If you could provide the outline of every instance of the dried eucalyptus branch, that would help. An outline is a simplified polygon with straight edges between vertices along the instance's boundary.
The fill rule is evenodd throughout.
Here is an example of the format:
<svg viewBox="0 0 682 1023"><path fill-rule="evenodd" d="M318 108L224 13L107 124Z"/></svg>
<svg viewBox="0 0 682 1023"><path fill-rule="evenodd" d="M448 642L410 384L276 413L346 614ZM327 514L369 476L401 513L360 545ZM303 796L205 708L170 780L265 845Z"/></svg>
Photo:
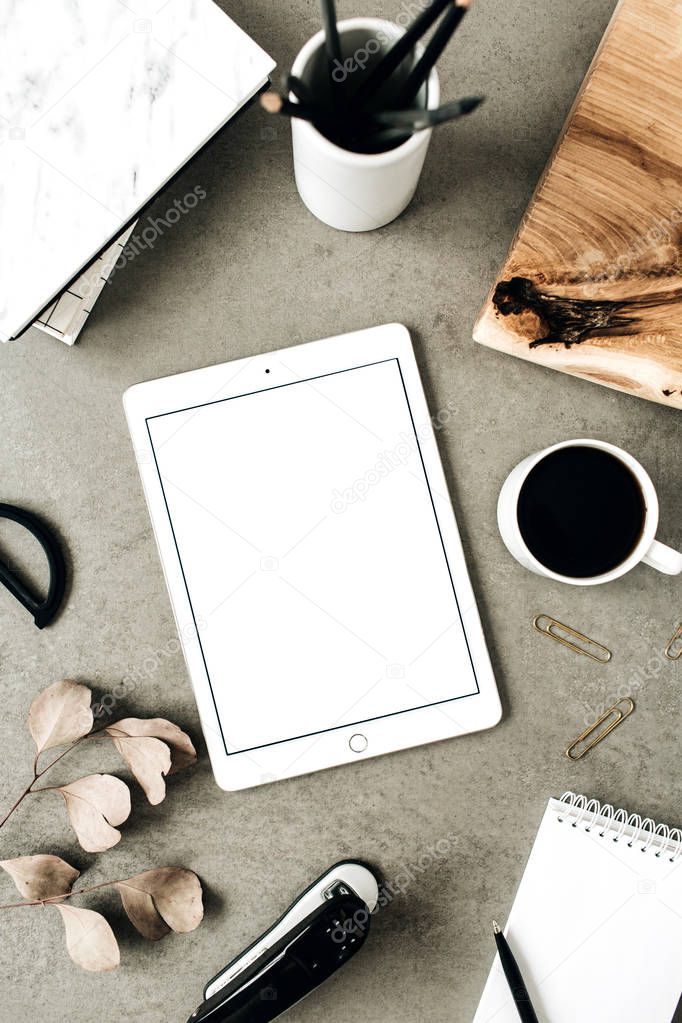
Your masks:
<svg viewBox="0 0 682 1023"><path fill-rule="evenodd" d="M38 855L0 862L0 867L11 876L19 892L26 897L25 901L1 905L0 909L51 906L59 910L65 926L68 951L74 961L86 970L107 971L119 965L120 956L117 942L109 925L102 915L91 910L63 905L64 900L109 887L116 887L126 913L138 932L150 940L158 940L170 932L186 933L195 929L203 918L202 888L198 878L192 871L175 867L161 867L118 880L99 883L73 891L72 886L80 872L57 856Z"/></svg>
<svg viewBox="0 0 682 1023"><path fill-rule="evenodd" d="M40 899L35 899L11 903L0 904L0 910L47 905L67 899L90 893L97 890L107 888L117 884L126 879L104 882L73 891ZM0 861L0 866L7 871L7 864L15 863L18 861ZM30 859L28 857L21 859Z"/></svg>
<svg viewBox="0 0 682 1023"><path fill-rule="evenodd" d="M35 783L66 755L73 749L86 739L98 737L103 732L103 728L94 730L87 735L81 737L73 742L64 750L41 770L39 772L38 767L40 753L37 753L33 761L33 769L34 775L29 785L23 791L7 813L0 821L0 828L3 826L27 796L38 791L44 791L44 789L34 789Z"/></svg>
<svg viewBox="0 0 682 1023"><path fill-rule="evenodd" d="M125 782L109 774L92 774L62 786L35 786L39 779L84 740L109 737L152 804L159 804L166 796L165 776L196 762L196 752L188 735L166 719L126 719L94 730L90 688L69 680L61 680L37 696L30 706L28 724L36 746L32 780L0 821L2 828L28 795L54 791L62 797L80 845L88 852L104 851L119 842L122 834L116 828L128 818L131 810L130 791ZM67 948L73 961L86 970L103 971L114 969L120 964L118 943L106 919L96 911L64 904L65 900L104 888L115 887L131 922L144 937L156 941L172 931L187 932L198 926L203 916L202 891L198 876L182 867L160 867L123 879L91 885L74 891L72 886L81 873L58 856L43 854L0 861L0 868L10 876L25 901L0 905L0 910L44 905L58 910L64 924ZM45 766L40 768L41 753L62 746L67 747Z"/></svg>
<svg viewBox="0 0 682 1023"><path fill-rule="evenodd" d="M33 778L0 822L2 828L26 797L38 792L55 791L64 799L70 820L82 847L89 852L104 851L120 841L121 835L116 826L124 822L130 814L130 795L126 783L109 775L91 775L65 786L47 786L36 788L36 783L57 763L83 741L104 737L110 738L153 805L160 803L166 795L165 776L196 762L196 752L190 738L177 726L164 719L126 719L93 730L92 693L88 687L70 680L62 680L53 684L35 698L29 709L28 725L37 749L33 764ZM43 752L60 746L67 747L44 767L39 769L40 756Z"/></svg>

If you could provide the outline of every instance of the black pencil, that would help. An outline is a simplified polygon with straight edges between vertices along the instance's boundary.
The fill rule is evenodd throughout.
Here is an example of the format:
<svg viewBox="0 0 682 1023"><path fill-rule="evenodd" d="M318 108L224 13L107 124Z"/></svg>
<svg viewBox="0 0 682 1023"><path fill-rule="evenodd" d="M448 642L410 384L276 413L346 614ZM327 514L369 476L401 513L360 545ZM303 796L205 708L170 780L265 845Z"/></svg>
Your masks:
<svg viewBox="0 0 682 1023"><path fill-rule="evenodd" d="M334 0L320 0L320 4L324 30L327 53L330 63L336 60L341 60L341 51Z"/></svg>
<svg viewBox="0 0 682 1023"><path fill-rule="evenodd" d="M497 923L493 920L493 931L501 964L519 1015L521 1023L538 1023L538 1019L533 1007L521 973L508 944Z"/></svg>
<svg viewBox="0 0 682 1023"><path fill-rule="evenodd" d="M432 109L420 108L349 114L337 119L347 121L361 130L367 130L387 128L400 128L410 131L418 131L441 124L468 114L478 107L485 100L481 95L456 100ZM292 101L273 90L269 90L260 96L260 104L268 113L300 118L314 122L318 120L328 120L331 115L327 109L309 100ZM287 83L298 99L298 93L289 78Z"/></svg>
<svg viewBox="0 0 682 1023"><path fill-rule="evenodd" d="M290 74L284 77L283 87L284 91L293 93L298 100L303 103L313 103L314 101L312 92L306 83L296 76Z"/></svg>
<svg viewBox="0 0 682 1023"><path fill-rule="evenodd" d="M339 114L335 114L313 102L293 102L271 89L260 97L261 106L269 113L298 118L309 122L338 144L346 147L353 141L361 147L361 151L376 152L405 141L415 132L434 127L465 115L473 110L483 101L483 97L466 97L431 110L420 108L379 112L372 114L353 113L349 111Z"/></svg>
<svg viewBox="0 0 682 1023"><path fill-rule="evenodd" d="M408 128L401 128L388 128L369 131L355 137L355 142L358 147L357 151L376 154L388 151L409 140L413 132Z"/></svg>
<svg viewBox="0 0 682 1023"><path fill-rule="evenodd" d="M399 106L409 106L415 99L419 91L428 78L433 68L447 46L465 14L471 4L471 0L454 0L453 5L444 17L419 60L410 73L400 93Z"/></svg>
<svg viewBox="0 0 682 1023"><path fill-rule="evenodd" d="M270 114L280 114L305 120L315 122L328 119L330 115L329 111L315 104L304 102L293 102L273 90L269 90L260 96L260 105Z"/></svg>
<svg viewBox="0 0 682 1023"><path fill-rule="evenodd" d="M423 34L432 26L451 0L432 0L429 5L412 23L405 32L394 44L382 59L374 67L364 79L353 97L353 104L360 105L366 103L386 82L412 50Z"/></svg>
<svg viewBox="0 0 682 1023"><path fill-rule="evenodd" d="M417 108L402 110L392 110L371 114L368 119L375 124L387 128L403 128L410 131L418 131L441 124L468 114L478 107L483 101L484 97L474 96L454 101L433 109Z"/></svg>
<svg viewBox="0 0 682 1023"><path fill-rule="evenodd" d="M260 105L270 114L278 114L307 121L331 140L344 148L351 135L351 123L348 117L334 112L317 104L308 102L293 102L273 90L261 94Z"/></svg>
<svg viewBox="0 0 682 1023"><path fill-rule="evenodd" d="M340 91L334 73L341 64L341 48L338 30L334 0L320 0L320 6L324 31L328 68L330 93L332 102L337 107L340 97Z"/></svg>

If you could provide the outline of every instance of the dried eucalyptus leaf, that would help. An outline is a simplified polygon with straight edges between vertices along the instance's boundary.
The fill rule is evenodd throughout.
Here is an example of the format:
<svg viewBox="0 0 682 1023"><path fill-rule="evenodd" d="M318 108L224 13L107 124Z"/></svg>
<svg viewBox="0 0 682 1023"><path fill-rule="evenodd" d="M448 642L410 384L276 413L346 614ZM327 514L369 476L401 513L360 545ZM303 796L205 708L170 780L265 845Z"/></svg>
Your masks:
<svg viewBox="0 0 682 1023"><path fill-rule="evenodd" d="M129 736L141 736L154 737L164 742L169 746L171 753L171 769L169 773L175 773L195 763L197 759L197 754L190 737L176 725L168 720L159 718L146 719L126 718L109 726L112 730L109 734L113 736L114 732L123 733Z"/></svg>
<svg viewBox="0 0 682 1023"><path fill-rule="evenodd" d="M151 895L121 881L116 886L119 892L125 912L139 933L149 940L158 941L172 930L165 922L157 911Z"/></svg>
<svg viewBox="0 0 682 1023"><path fill-rule="evenodd" d="M109 775L96 774L87 776L67 785L56 789L64 799L72 826L82 847L89 852L99 852L110 848L120 841L121 834L113 825L119 825L127 819L131 811L130 793L126 784L119 779Z"/></svg>
<svg viewBox="0 0 682 1023"><path fill-rule="evenodd" d="M184 933L194 930L203 918L203 905L201 884L196 874L184 868L170 867L162 867L140 873L117 884L124 906L131 920L140 932L146 935L128 910L124 893L128 896L131 891L146 894L152 898L154 909L173 931ZM151 927L151 916L145 916L145 925ZM142 906L142 900L135 899L136 910Z"/></svg>
<svg viewBox="0 0 682 1023"><path fill-rule="evenodd" d="M21 857L9 860L0 861L0 867L8 873L13 880L17 889L24 898L30 901L47 899L69 893L80 872L56 855L35 855Z"/></svg>
<svg viewBox="0 0 682 1023"><path fill-rule="evenodd" d="M29 729L36 745L38 754L51 748L72 743L89 732L93 724L93 716L91 708L91 692L89 688L71 680L66 679L54 683L36 697L30 705L28 720Z"/></svg>
<svg viewBox="0 0 682 1023"><path fill-rule="evenodd" d="M105 732L111 737L117 749L143 789L149 802L154 806L165 799L166 789L164 777L169 773L171 766L171 753L166 743L152 736L129 734L122 729L119 724L106 727Z"/></svg>
<svg viewBox="0 0 682 1023"><path fill-rule="evenodd" d="M120 963L120 954L118 944L109 924L101 914L91 910L61 904L54 907L60 912L65 928L67 949L72 960L83 969L96 972L104 972L116 969Z"/></svg>

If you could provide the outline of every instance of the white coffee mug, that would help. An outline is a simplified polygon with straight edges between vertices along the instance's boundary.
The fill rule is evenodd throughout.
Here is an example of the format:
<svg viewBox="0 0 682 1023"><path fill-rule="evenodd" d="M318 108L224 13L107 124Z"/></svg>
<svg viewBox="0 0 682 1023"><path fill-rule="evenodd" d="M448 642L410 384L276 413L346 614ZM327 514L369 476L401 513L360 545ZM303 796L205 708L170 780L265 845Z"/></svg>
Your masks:
<svg viewBox="0 0 682 1023"><path fill-rule="evenodd" d="M635 458L625 451L609 443L591 439L576 439L559 443L528 456L514 468L504 483L499 497L497 512L499 530L506 547L519 563L534 573L562 582L582 586L598 585L614 580L624 575L642 561L664 574L675 575L682 573L682 554L655 539L659 518L659 504L655 488L647 472ZM559 449L575 446L596 448L607 452L618 459L628 468L639 484L644 501L644 522L640 539L627 558L609 572L589 577L573 577L559 574L546 567L531 553L522 536L517 515L519 497L524 483L532 469L549 454Z"/></svg>
<svg viewBox="0 0 682 1023"><path fill-rule="evenodd" d="M431 128L416 132L396 148L374 154L357 153L338 147L308 121L293 117L291 124L296 185L303 202L316 217L333 228L349 232L366 232L385 226L401 214L409 204L416 190L432 133ZM340 72L348 65L352 70L347 74L361 74L367 59L377 60L404 32L404 28L382 19L364 17L340 21L338 27L345 60ZM323 72L327 74L324 58L324 32L319 32L302 47L293 64L291 71L315 92L317 88L317 77ZM432 109L438 107L440 96L438 75L434 67L415 104ZM419 43L414 51L418 58L424 50Z"/></svg>

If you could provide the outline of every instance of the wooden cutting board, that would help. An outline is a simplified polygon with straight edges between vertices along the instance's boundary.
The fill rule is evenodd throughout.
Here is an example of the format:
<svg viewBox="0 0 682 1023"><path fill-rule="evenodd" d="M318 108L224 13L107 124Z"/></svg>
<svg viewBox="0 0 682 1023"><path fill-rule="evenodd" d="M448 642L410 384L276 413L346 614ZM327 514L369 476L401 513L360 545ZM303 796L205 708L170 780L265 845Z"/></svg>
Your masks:
<svg viewBox="0 0 682 1023"><path fill-rule="evenodd" d="M474 330L477 342L547 366L682 409L682 2L678 0L621 0L588 72L569 117Z"/></svg>

